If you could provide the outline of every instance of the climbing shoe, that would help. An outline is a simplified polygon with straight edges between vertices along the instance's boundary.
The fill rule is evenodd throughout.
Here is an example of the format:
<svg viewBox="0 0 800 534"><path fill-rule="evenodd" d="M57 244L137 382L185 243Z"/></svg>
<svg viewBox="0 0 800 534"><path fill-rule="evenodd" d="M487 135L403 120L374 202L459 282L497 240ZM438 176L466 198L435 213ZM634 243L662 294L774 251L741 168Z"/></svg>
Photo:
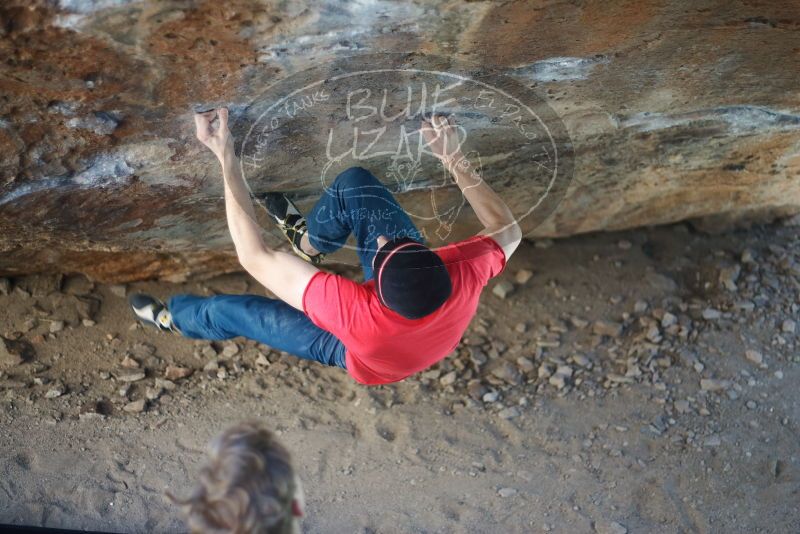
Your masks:
<svg viewBox="0 0 800 534"><path fill-rule="evenodd" d="M134 294L129 297L129 303L133 311L140 321L154 326L163 331L177 331L173 324L171 314L163 302L155 298L145 294Z"/></svg>
<svg viewBox="0 0 800 534"><path fill-rule="evenodd" d="M295 254L315 265L322 263L325 254L309 255L302 250L301 245L302 238L307 232L307 222L298 209L285 194L271 192L255 194L256 199L261 203L290 243Z"/></svg>

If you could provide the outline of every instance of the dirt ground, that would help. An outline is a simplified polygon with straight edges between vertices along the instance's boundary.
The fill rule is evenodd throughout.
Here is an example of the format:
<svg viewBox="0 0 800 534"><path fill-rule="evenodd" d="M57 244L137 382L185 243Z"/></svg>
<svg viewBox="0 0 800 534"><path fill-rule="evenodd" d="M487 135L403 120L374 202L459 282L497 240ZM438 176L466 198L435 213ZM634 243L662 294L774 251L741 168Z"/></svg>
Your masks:
<svg viewBox="0 0 800 534"><path fill-rule="evenodd" d="M698 234L682 225L523 244L502 275L487 286L479 313L458 351L434 368L400 384L369 388L358 385L341 370L308 364L242 339L221 343L195 342L135 325L123 295L142 290L164 297L174 293L260 292L259 286L243 274L184 284L138 283L126 287L96 285L80 277L29 277L0 284L1 332L5 339L0 350L0 522L126 532L180 532L184 527L163 493L187 494L202 460L206 442L225 427L244 418L265 418L292 451L307 494L305 531L318 533L451 532L671 533L686 532L800 532L800 354L797 349L800 270L797 227L776 225L716 236Z"/></svg>

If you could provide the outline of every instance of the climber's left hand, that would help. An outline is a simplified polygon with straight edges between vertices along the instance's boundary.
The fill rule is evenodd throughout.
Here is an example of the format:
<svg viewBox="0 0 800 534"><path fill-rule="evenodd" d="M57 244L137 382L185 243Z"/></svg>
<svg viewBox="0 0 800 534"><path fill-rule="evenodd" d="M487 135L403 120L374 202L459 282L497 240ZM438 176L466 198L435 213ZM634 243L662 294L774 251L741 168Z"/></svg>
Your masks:
<svg viewBox="0 0 800 534"><path fill-rule="evenodd" d="M228 108L220 108L206 112L195 114L196 134L198 139L214 153L221 162L228 156L234 154L234 148L233 137L228 127ZM212 126L215 118L219 119L216 129Z"/></svg>

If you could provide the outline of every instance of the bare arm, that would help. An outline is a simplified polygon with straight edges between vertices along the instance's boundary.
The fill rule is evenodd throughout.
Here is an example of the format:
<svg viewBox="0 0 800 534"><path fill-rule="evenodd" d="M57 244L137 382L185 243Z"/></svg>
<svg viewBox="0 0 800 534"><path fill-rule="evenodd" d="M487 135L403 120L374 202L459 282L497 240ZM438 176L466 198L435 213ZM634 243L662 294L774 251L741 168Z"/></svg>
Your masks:
<svg viewBox="0 0 800 534"><path fill-rule="evenodd" d="M249 191L242 176L238 157L234 153L233 140L228 127L228 110L223 108L212 112L195 115L198 139L215 153L222 166L225 189L225 201L227 222L240 264L251 275L274 294L295 308L302 310L302 297L308 282L319 271L315 267L292 254L271 249L261 240L261 229L257 223ZM215 131L211 125L215 112L219 119L219 126Z"/></svg>
<svg viewBox="0 0 800 534"><path fill-rule="evenodd" d="M429 120L423 121L422 132L433 154L437 156L450 172L484 228L481 234L491 236L503 249L507 260L516 249L522 238L522 232L513 214L502 199L469 163L461 151L457 139L457 134L452 119L436 115Z"/></svg>

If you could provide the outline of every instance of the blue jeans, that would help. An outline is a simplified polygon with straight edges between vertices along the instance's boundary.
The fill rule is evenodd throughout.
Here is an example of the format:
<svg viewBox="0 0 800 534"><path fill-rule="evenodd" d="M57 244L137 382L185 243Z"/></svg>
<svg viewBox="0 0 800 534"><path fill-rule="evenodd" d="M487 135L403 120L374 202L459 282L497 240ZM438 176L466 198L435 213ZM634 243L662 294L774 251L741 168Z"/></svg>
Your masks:
<svg viewBox="0 0 800 534"><path fill-rule="evenodd" d="M195 339L221 340L241 336L258 341L278 350L331 366L345 367L345 348L342 342L332 334L318 327L302 312L280 300L254 295L222 295L207 297L188 295L175 295L167 301L173 322L184 336ZM373 278L372 260L377 250L377 236L382 235L390 239L409 237L423 243L423 237L406 213L383 184L368 171L359 167L353 167L341 173L317 202L307 217L310 243L320 252L330 253L342 247L352 232L356 240L358 253L366 280Z"/></svg>

